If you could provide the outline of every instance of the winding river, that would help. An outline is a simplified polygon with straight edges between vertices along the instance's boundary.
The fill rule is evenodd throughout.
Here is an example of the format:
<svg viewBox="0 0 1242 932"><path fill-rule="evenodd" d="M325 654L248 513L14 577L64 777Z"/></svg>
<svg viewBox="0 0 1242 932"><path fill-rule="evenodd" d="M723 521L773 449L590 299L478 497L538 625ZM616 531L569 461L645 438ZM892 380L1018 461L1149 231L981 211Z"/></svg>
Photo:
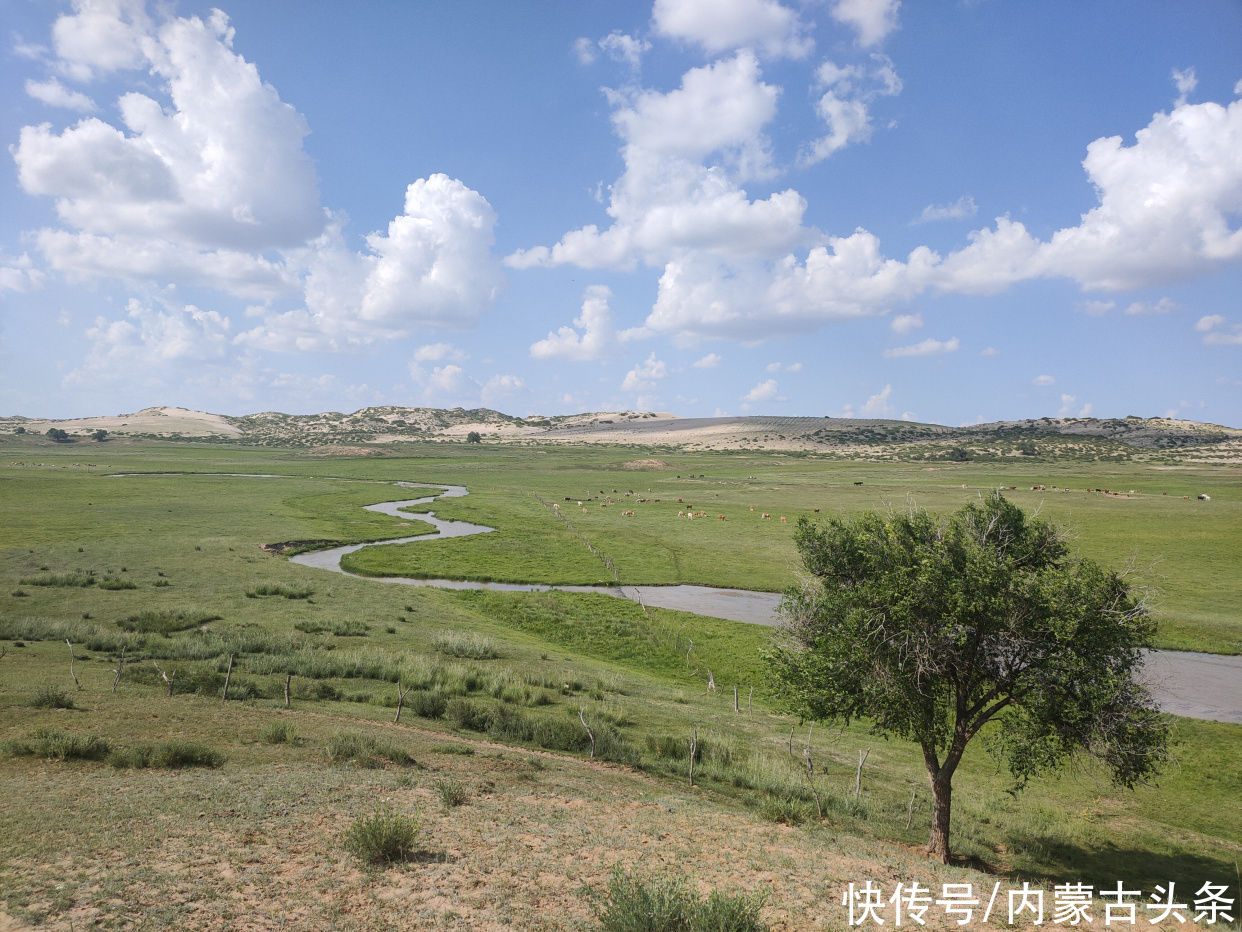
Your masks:
<svg viewBox="0 0 1242 932"><path fill-rule="evenodd" d="M469 493L464 486L395 482L398 487L439 490L436 494L363 506L368 510L401 519L416 519L433 525L434 531L408 537L345 546L295 555L292 563L378 582L451 589L480 589L506 591L560 591L600 593L638 601L647 605L754 624L777 625L780 594L691 585L583 586L485 582L465 580L358 576L341 568L341 558L364 547L425 541L493 532L493 527L435 517L434 512L408 513L405 509L425 505L441 498L459 498ZM1242 724L1242 657L1177 651L1151 651L1142 676L1164 711L1176 715ZM268 474L227 474L246 478L283 478Z"/></svg>

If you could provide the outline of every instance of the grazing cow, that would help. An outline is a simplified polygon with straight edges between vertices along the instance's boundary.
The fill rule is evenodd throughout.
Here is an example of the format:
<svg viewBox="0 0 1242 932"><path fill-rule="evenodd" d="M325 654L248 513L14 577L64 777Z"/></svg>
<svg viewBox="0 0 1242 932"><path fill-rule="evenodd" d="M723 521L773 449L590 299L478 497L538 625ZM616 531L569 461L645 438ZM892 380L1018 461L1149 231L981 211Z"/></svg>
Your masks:
<svg viewBox="0 0 1242 932"><path fill-rule="evenodd" d="M780 518L781 523L787 523L787 520L786 516L781 515Z"/></svg>
<svg viewBox="0 0 1242 932"><path fill-rule="evenodd" d="M583 513L586 513L588 510L585 506L581 509Z"/></svg>
<svg viewBox="0 0 1242 932"><path fill-rule="evenodd" d="M814 513L818 514L820 512L820 508L817 507L813 509Z"/></svg>
<svg viewBox="0 0 1242 932"><path fill-rule="evenodd" d="M560 506L558 503L553 503L552 508L555 510L559 510Z"/></svg>
<svg viewBox="0 0 1242 932"><path fill-rule="evenodd" d="M768 513L762 513L761 517L763 518L761 519L770 519L771 515Z"/></svg>
<svg viewBox="0 0 1242 932"><path fill-rule="evenodd" d="M754 511L754 507L752 506L750 506L749 509L752 513Z"/></svg>
<svg viewBox="0 0 1242 932"><path fill-rule="evenodd" d="M718 514L718 519L722 521L726 520L726 516L723 514Z"/></svg>
<svg viewBox="0 0 1242 932"><path fill-rule="evenodd" d="M686 512L682 511L678 511L678 517L686 517Z"/></svg>
<svg viewBox="0 0 1242 932"><path fill-rule="evenodd" d="M864 482L860 481L856 481L852 484L855 486L862 486Z"/></svg>

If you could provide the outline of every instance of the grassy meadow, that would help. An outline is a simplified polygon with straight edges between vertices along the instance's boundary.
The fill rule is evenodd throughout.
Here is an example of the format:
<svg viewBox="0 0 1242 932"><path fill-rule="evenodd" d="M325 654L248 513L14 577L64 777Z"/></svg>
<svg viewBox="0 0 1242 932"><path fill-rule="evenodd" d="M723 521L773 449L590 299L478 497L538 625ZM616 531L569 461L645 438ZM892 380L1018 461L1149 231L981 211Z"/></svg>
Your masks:
<svg viewBox="0 0 1242 932"><path fill-rule="evenodd" d="M126 928L453 928L594 929L613 867L635 865L649 877L683 876L695 891L763 895L762 919L771 929L844 928L840 894L850 882L1092 883L1234 885L1242 848L1242 727L1178 719L1176 761L1156 786L1124 793L1088 769L1039 780L1016 796L981 741L973 744L955 784L954 844L963 862L947 868L921 858L931 808L921 756L912 745L875 739L863 726L812 729L771 709L759 655L768 630L589 594L458 592L394 585L299 567L262 545L373 541L419 533L425 525L362 511L362 505L420 494L386 484L398 480L467 485L470 496L429 505L438 515L496 526L496 534L360 551L349 568L366 573L588 584L612 579L596 552L608 555L625 583L689 582L778 591L796 579L795 519L907 504L944 511L995 485L1016 486L1012 499L1074 529L1079 552L1133 571L1152 592L1165 646L1242 652L1242 482L1234 469L1159 469L1135 464L917 467L823 462L801 456L661 453L667 468L625 469L649 451L422 445L400 456L351 457L149 442L58 446L4 442L0 476L0 925ZM378 812L416 819L413 848L400 866L376 867L350 853L351 829ZM214 477L195 473L275 473L287 478ZM1083 489L1143 490L1129 499ZM808 780L802 748L809 746L816 773ZM111 479L107 473L178 473Z"/></svg>

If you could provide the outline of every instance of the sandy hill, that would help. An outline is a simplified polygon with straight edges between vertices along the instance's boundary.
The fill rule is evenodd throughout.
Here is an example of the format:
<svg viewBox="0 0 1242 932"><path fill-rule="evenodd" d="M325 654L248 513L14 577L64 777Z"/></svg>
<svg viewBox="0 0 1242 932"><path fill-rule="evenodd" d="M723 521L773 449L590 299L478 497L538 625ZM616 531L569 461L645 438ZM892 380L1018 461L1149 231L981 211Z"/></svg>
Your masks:
<svg viewBox="0 0 1242 932"><path fill-rule="evenodd" d="M464 442L474 433L487 443L599 443L662 449L783 451L916 460L957 460L1041 456L1099 459L1160 456L1176 453L1180 462L1242 462L1242 430L1180 419L1129 417L1117 419L1081 418L1042 418L954 427L896 420L765 416L681 417L665 412L599 412L568 415L518 417L490 409L374 406L347 413L288 414L271 410L237 417L164 406L116 416L55 420L16 416L0 417L0 433L42 434L57 427L76 440L103 429L111 436L245 442L258 445L373 450L412 441Z"/></svg>

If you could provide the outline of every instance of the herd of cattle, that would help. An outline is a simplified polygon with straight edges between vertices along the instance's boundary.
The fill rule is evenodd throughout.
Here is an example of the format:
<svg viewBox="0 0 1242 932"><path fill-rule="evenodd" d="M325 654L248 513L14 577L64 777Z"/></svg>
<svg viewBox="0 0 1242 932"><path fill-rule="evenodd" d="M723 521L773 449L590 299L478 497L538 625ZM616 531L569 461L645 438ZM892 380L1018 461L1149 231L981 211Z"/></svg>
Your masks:
<svg viewBox="0 0 1242 932"><path fill-rule="evenodd" d="M635 504L662 503L660 498L649 498L631 489L622 492L614 488L610 493L602 489L597 492L604 499L598 503L600 508L607 509L610 505L625 504L623 499L630 498ZM1128 498L1139 494L1140 490L1134 488L1124 492L1103 488L1088 488L1083 491L1117 497ZM677 518L698 519L711 517L708 512L698 510L691 505L677 511ZM590 494L582 500L569 495L564 498L564 502L575 502L582 512L588 512L588 502L596 502L596 496ZM1055 485L1035 484L1029 490L1038 492L1051 491L1070 493L1071 489ZM636 517L636 512L632 507L621 512L623 517ZM773 518L773 513L760 511L760 520L769 520ZM1210 502L1210 496L1199 493L1197 499ZM715 518L721 521L727 520L725 513L716 513ZM778 515L780 523L786 524L788 520L785 515ZM685 505L683 498L676 498L677 505ZM552 508L559 511L561 504L553 503ZM1017 491L1017 486L1007 486L1008 491ZM752 505L747 507L752 514L757 509ZM853 486L862 486L863 482L855 481ZM821 508L815 507L812 512L818 514ZM1182 499L1190 499L1189 495L1183 495ZM652 489L647 489L647 494L651 493Z"/></svg>

